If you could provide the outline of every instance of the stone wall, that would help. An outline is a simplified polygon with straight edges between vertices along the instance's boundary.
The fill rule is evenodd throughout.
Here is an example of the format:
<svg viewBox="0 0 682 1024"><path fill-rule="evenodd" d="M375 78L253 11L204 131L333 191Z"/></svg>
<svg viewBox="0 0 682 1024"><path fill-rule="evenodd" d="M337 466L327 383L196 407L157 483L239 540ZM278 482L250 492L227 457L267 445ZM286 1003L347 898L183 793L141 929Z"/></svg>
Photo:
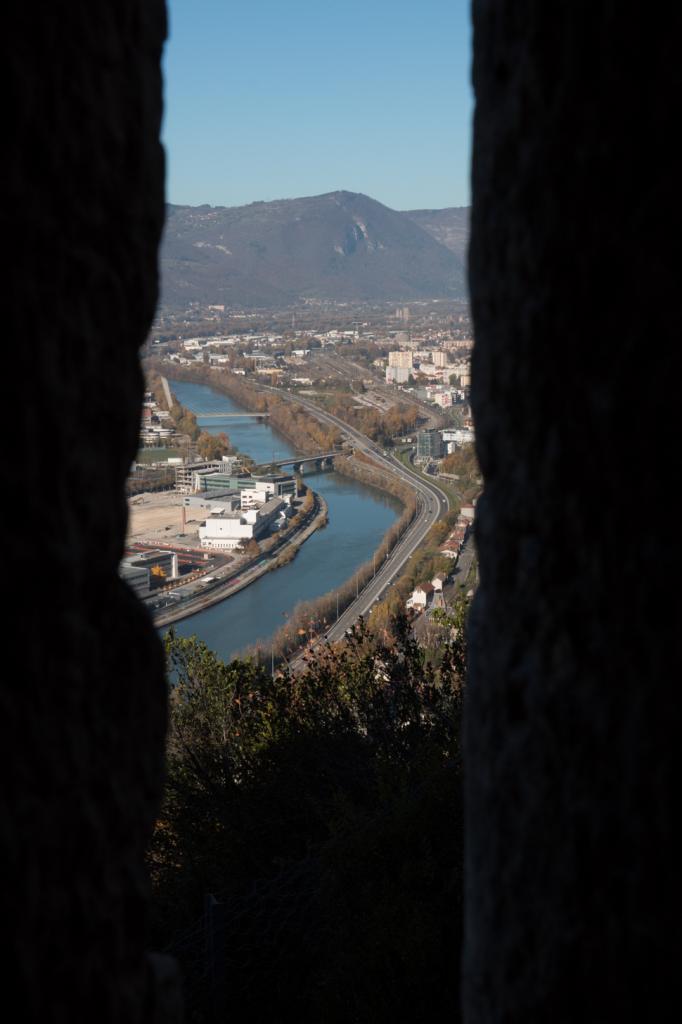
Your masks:
<svg viewBox="0 0 682 1024"><path fill-rule="evenodd" d="M3 14L2 65L6 85L3 213L6 350L5 404L14 411L4 418L7 474L12 491L12 522L4 538L4 580L9 607L4 656L5 667L0 712L4 766L1 800L8 942L3 1003L7 1012L16 993L15 1019L96 1022L150 1020L153 1009L146 964L144 854L161 790L165 689L161 648L147 616L116 574L126 527L124 481L136 450L143 382L137 353L151 323L157 295L157 251L164 214L164 161L159 139L161 108L160 54L166 30L162 0L89 1L35 6L13 2Z"/></svg>
<svg viewBox="0 0 682 1024"><path fill-rule="evenodd" d="M677 882L680 849L673 837L673 775L680 725L676 692L680 678L679 547L676 502L672 495L680 366L676 303L680 168L671 148L679 132L676 109L680 15L628 5L537 0L474 0L476 98L470 279L476 339L472 396L485 492L477 517L481 585L471 620L471 660L465 742L467 793L465 1016L467 1023L668 1020L667 1001L674 998L681 937Z"/></svg>
<svg viewBox="0 0 682 1024"><path fill-rule="evenodd" d="M475 0L475 91L474 203L470 271L476 333L473 398L486 491L477 516L482 579L472 621L472 659L466 730L468 821L464 1010L467 1022L663 1020L676 977L680 934L676 877L681 853L672 833L673 752L680 728L675 691L680 674L678 580L677 510L672 494L679 357L674 313L679 169L672 159L680 15L606 3ZM9 603L0 708L6 948L4 1006L19 999L14 1017L47 1021L142 1021L159 1015L146 958L144 853L161 789L165 701L161 652L151 623L115 573L125 533L124 479L136 448L142 383L136 354L151 321L157 294L156 254L163 218L160 56L166 25L161 0L90 1L34 7L12 2L4 15L2 41L6 104L3 208L8 361L5 447L16 516L4 539L4 582ZM27 491L23 469L35 471Z"/></svg>

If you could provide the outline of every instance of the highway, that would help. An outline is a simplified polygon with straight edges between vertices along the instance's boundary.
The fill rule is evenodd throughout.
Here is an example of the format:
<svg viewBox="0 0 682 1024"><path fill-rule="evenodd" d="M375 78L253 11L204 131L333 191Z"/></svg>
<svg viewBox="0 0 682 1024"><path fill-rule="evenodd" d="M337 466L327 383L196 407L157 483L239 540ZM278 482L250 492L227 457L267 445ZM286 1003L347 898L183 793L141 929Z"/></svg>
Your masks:
<svg viewBox="0 0 682 1024"><path fill-rule="evenodd" d="M383 378L383 374L378 374L375 368L365 368L347 358L335 353L331 354L324 350L313 350L311 354L314 361L330 372L350 383L352 391L355 392L354 381L372 378L374 382L370 390L392 405L397 399L408 403L414 406L428 418L429 427L441 428L444 423L442 413L432 405L416 397L413 393L405 394L401 392L397 392L395 386L387 386ZM358 377L353 377L354 369L358 373Z"/></svg>
<svg viewBox="0 0 682 1024"><path fill-rule="evenodd" d="M174 591L176 595L185 594L184 598L177 602L158 607L148 603L148 607L156 607L154 618L155 625L160 628L194 615L240 591L271 570L278 557L284 552L297 549L326 519L328 512L326 501L320 495L316 495L313 509L293 532L287 534L265 554L236 568L231 563L211 571L212 582L202 587L201 579L193 580L189 587L180 584Z"/></svg>
<svg viewBox="0 0 682 1024"><path fill-rule="evenodd" d="M263 389L274 393L279 397L299 404L321 421L336 428L352 441L355 448L369 456L379 465L412 486L417 494L417 514L389 556L377 569L376 574L340 616L338 620L327 632L326 639L338 641L360 616L366 616L374 603L380 600L424 538L435 521L449 510L449 498L438 486L407 470L395 456L384 453L383 449L361 433L340 419L298 395L290 395L277 388L262 385ZM290 663L294 665L300 660L299 656Z"/></svg>
<svg viewBox="0 0 682 1024"><path fill-rule="evenodd" d="M366 616L375 602L379 601L424 539L429 530L439 517L449 511L448 497L436 486L413 475L393 455L384 455L382 450L375 447L367 451L379 463L388 468L403 480L413 486L417 493L417 514L401 539L354 602L347 608L327 634L329 640L339 640L348 628L361 616Z"/></svg>

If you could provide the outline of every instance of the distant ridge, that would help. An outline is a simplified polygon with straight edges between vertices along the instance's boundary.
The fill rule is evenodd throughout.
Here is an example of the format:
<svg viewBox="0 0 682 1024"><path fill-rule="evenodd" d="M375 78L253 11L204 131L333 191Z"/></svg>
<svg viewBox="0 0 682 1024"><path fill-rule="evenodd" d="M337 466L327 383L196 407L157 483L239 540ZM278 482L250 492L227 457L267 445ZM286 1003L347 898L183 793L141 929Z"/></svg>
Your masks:
<svg viewBox="0 0 682 1024"><path fill-rule="evenodd" d="M470 207L454 207L437 210L414 210L405 212L408 217L434 237L437 241L459 255L464 261L468 244L469 232Z"/></svg>
<svg viewBox="0 0 682 1024"><path fill-rule="evenodd" d="M167 308L182 308L192 301L245 307L281 307L307 298L375 301L465 297L464 261L466 222L459 210L398 212L363 194L339 191L318 196L254 203L242 207L169 206L161 253L162 305Z"/></svg>

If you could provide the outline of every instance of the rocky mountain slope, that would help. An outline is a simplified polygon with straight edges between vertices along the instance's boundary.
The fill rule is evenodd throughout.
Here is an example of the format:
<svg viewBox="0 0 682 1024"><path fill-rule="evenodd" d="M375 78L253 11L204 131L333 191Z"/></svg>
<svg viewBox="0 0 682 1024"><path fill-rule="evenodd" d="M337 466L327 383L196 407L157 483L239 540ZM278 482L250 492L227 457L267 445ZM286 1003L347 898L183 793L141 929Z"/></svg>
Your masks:
<svg viewBox="0 0 682 1024"><path fill-rule="evenodd" d="M470 207L456 207L437 210L420 210L406 211L406 216L425 230L440 243L465 260L469 234L469 223Z"/></svg>
<svg viewBox="0 0 682 1024"><path fill-rule="evenodd" d="M308 298L373 301L463 297L465 293L463 255L437 238L433 229L419 224L419 212L397 212L362 194L341 191L313 197L251 204L243 207L169 206L161 254L162 302L166 308L181 308L191 301L251 307L279 307Z"/></svg>

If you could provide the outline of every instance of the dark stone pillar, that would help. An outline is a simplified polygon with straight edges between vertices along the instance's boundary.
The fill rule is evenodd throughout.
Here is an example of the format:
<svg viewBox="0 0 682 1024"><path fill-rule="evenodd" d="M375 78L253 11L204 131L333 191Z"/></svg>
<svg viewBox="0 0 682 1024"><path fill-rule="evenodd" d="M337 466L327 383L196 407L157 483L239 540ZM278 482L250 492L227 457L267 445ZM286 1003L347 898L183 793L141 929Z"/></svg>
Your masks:
<svg viewBox="0 0 682 1024"><path fill-rule="evenodd" d="M161 108L160 56L166 27L162 0L89 0L37 5L12 2L3 13L2 56L5 89L3 222L6 410L17 399L17 411L2 418L12 517L3 540L5 593L8 601L1 708L3 884L9 896L2 916L10 951L3 959L3 1006L15 1020L108 1022L149 1020L153 1010L145 956L146 848L161 791L165 706L162 654L151 621L116 574L127 525L123 483L136 450L143 382L137 356L152 319L157 295L157 250L164 214L164 161L159 139Z"/></svg>
<svg viewBox="0 0 682 1024"><path fill-rule="evenodd" d="M679 844L673 833L673 777L680 734L679 516L671 488L677 451L680 368L678 323L680 166L673 149L678 136L679 9L649 10L637 5L536 0L474 0L476 98L470 279L476 340L472 395L485 490L476 518L481 579L471 622L471 661L465 732L467 801L465 1007L466 1023L664 1020L676 1010L680 947Z"/></svg>

